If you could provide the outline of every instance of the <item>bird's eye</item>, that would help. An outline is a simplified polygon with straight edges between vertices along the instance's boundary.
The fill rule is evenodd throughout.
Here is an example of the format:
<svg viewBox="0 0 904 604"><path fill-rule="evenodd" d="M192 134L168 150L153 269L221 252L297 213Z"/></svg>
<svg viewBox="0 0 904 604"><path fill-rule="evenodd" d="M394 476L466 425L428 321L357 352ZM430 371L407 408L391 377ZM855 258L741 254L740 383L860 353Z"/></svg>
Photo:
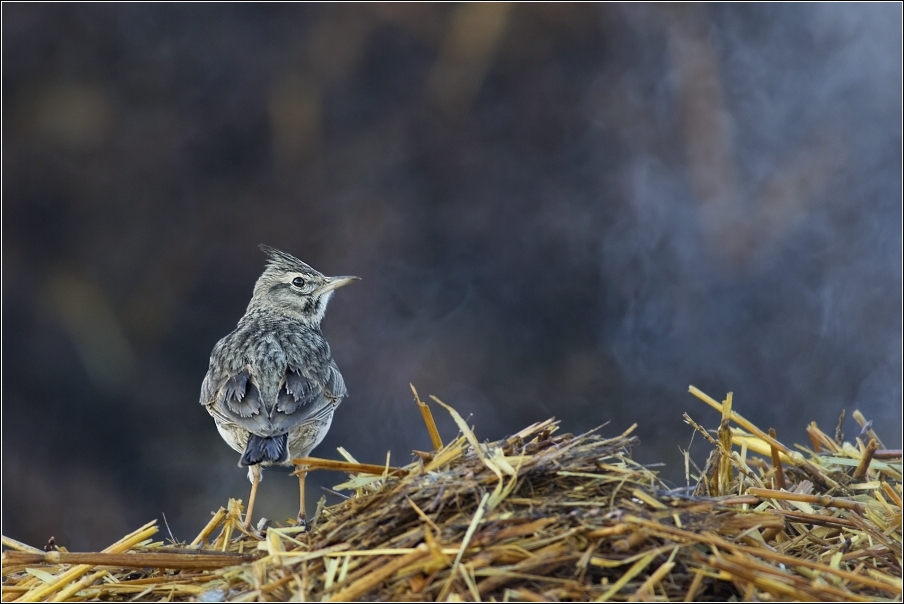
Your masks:
<svg viewBox="0 0 904 604"><path fill-rule="evenodd" d="M304 286L306 282L305 281L302 277L297 277L293 279L292 284L295 286L300 288Z"/></svg>

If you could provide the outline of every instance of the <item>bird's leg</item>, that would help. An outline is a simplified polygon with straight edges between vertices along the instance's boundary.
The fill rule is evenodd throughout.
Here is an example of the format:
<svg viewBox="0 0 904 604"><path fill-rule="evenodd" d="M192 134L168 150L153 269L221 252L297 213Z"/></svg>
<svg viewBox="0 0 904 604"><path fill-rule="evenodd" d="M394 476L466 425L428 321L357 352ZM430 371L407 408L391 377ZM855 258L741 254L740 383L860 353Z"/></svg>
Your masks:
<svg viewBox="0 0 904 604"><path fill-rule="evenodd" d="M245 517L244 526L247 531L251 526L252 515L255 502L257 489L261 479L261 467L258 463L253 465L249 466L249 475L252 485Z"/></svg>
<svg viewBox="0 0 904 604"><path fill-rule="evenodd" d="M308 466L300 466L296 466L298 479L299 479L299 493L300 491L298 520L300 525L306 525L305 500L305 482Z"/></svg>

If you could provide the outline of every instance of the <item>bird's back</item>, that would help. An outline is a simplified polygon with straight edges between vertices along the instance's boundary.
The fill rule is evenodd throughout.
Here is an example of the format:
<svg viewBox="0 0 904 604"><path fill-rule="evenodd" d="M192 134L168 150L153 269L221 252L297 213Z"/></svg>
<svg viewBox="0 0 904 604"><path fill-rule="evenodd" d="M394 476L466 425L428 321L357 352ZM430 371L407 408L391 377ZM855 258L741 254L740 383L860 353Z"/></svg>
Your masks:
<svg viewBox="0 0 904 604"><path fill-rule="evenodd" d="M324 433L328 429L333 410L346 394L345 384L336 364L332 360L329 346L318 328L262 311L246 314L235 330L217 343L212 352L209 369L202 385L201 400L222 430L238 430L237 438L226 441L238 451L244 450L249 434L242 438L242 430L261 438L276 438L288 434L289 443L298 440L307 427L321 426ZM265 451L261 454L272 455L276 453Z"/></svg>

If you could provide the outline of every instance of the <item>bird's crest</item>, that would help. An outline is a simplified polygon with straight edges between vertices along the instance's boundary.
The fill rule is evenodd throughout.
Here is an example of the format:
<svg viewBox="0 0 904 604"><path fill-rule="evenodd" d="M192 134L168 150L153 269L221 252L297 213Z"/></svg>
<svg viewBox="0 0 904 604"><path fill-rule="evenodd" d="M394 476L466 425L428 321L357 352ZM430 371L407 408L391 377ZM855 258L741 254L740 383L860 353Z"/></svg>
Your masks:
<svg viewBox="0 0 904 604"><path fill-rule="evenodd" d="M270 257L266 267L278 270L291 271L311 272L318 273L317 271L299 259L287 253L264 244L260 244L259 248Z"/></svg>

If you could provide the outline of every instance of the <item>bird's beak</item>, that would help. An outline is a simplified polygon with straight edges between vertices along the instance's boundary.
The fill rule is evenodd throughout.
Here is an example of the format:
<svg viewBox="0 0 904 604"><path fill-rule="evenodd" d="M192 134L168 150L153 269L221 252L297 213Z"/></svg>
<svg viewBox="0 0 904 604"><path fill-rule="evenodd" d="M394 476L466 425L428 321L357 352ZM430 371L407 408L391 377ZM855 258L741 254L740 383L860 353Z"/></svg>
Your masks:
<svg viewBox="0 0 904 604"><path fill-rule="evenodd" d="M338 276L328 278L327 282L317 289L317 293L320 294L331 291L360 280L360 278L355 276Z"/></svg>

